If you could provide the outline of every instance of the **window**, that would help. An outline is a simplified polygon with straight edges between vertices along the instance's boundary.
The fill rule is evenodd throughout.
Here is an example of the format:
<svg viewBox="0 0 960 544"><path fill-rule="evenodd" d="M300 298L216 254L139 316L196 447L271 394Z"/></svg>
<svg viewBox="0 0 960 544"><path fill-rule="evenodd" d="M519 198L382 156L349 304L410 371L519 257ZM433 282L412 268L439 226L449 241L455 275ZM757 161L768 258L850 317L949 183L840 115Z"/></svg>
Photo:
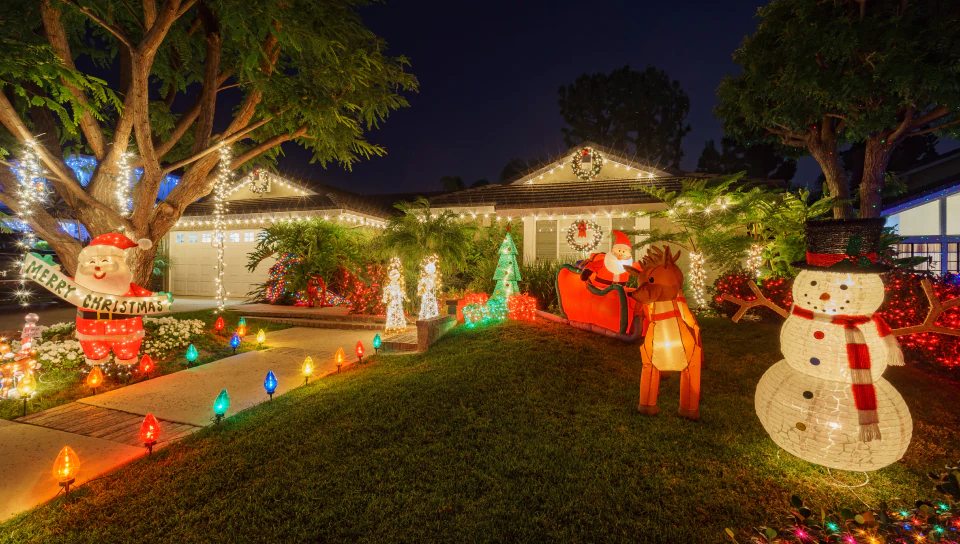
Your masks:
<svg viewBox="0 0 960 544"><path fill-rule="evenodd" d="M259 231L261 232L257 233L257 239L258 241L263 240L267 237L267 232L265 231Z"/></svg>
<svg viewBox="0 0 960 544"><path fill-rule="evenodd" d="M899 217L899 234L902 236L937 236L941 234L940 229L940 201L937 200L900 212Z"/></svg>
<svg viewBox="0 0 960 544"><path fill-rule="evenodd" d="M537 232L536 233L536 260L557 260L558 243L557 220L538 220L536 223Z"/></svg>
<svg viewBox="0 0 960 544"><path fill-rule="evenodd" d="M243 239L244 242L254 242L255 240L255 233L251 231L246 231L248 232L244 232Z"/></svg>
<svg viewBox="0 0 960 544"><path fill-rule="evenodd" d="M947 243L947 268L946 272L957 274L960 274L960 243Z"/></svg>
<svg viewBox="0 0 960 544"><path fill-rule="evenodd" d="M178 243L183 243L185 240L185 234L181 233L177 233L175 236L175 241Z"/></svg>
<svg viewBox="0 0 960 544"><path fill-rule="evenodd" d="M229 242L239 242L240 240L240 234L237 232L230 232L229 235Z"/></svg>
<svg viewBox="0 0 960 544"><path fill-rule="evenodd" d="M198 234L189 234L188 238L188 242L190 243L194 243L198 241Z"/></svg>
<svg viewBox="0 0 960 544"><path fill-rule="evenodd" d="M913 244L898 244L897 250L899 258L916 257L922 257L927 258L927 261L914 267L915 270L929 271L936 273L941 273L941 243L915 243ZM955 246L958 244L949 244Z"/></svg>
<svg viewBox="0 0 960 544"><path fill-rule="evenodd" d="M202 233L201 236L201 242L204 243L210 243L213 236L209 233Z"/></svg>

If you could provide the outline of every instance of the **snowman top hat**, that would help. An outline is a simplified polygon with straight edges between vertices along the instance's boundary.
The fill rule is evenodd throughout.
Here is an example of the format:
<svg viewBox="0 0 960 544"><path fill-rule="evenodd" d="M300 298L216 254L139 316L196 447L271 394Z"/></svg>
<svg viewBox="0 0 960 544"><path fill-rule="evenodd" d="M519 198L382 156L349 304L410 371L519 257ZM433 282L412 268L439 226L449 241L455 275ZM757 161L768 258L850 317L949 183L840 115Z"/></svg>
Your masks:
<svg viewBox="0 0 960 544"><path fill-rule="evenodd" d="M844 220L813 220L806 223L806 241L807 245L806 260L793 263L793 267L803 270L819 270L833 272L864 273L881 273L889 271L892 267L881 262L879 252L881 237L886 220L882 218L864 218Z"/></svg>

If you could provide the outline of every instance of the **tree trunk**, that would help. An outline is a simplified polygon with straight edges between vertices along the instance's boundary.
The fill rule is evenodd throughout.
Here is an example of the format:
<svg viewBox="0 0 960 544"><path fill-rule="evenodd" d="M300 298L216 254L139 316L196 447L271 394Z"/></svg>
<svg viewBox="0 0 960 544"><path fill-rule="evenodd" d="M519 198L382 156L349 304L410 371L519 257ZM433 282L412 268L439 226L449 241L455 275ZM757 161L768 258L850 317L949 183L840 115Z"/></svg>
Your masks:
<svg viewBox="0 0 960 544"><path fill-rule="evenodd" d="M850 198L850 188L846 173L840 163L835 144L818 140L808 142L808 149L820 166L825 176L827 188L831 196L841 201L834 208L834 219L850 219L854 218L853 207L849 202Z"/></svg>
<svg viewBox="0 0 960 544"><path fill-rule="evenodd" d="M879 137L867 138L863 161L863 171L860 186L860 217L867 218L873 218L880 217L882 198L882 193L885 183L885 174L892 150L895 146L895 142L887 142Z"/></svg>
<svg viewBox="0 0 960 544"><path fill-rule="evenodd" d="M152 275L154 264L155 255L159 245L155 242L153 246L148 250L144 250L137 248L133 248L127 260L133 274L133 282L142 287L149 289L152 282Z"/></svg>

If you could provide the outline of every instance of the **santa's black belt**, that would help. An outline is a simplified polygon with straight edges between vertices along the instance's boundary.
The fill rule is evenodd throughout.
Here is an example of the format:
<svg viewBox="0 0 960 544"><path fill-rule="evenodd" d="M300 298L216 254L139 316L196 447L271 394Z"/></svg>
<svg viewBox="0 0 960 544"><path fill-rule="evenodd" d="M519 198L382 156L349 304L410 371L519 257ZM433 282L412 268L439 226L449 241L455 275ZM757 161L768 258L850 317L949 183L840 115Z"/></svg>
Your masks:
<svg viewBox="0 0 960 544"><path fill-rule="evenodd" d="M137 315L119 314L109 312L87 311L79 310L78 309L77 316L86 319L91 319L101 321L134 319L141 316Z"/></svg>
<svg viewBox="0 0 960 544"><path fill-rule="evenodd" d="M627 283L625 282L615 282L598 277L596 277L592 280L605 285L624 285Z"/></svg>

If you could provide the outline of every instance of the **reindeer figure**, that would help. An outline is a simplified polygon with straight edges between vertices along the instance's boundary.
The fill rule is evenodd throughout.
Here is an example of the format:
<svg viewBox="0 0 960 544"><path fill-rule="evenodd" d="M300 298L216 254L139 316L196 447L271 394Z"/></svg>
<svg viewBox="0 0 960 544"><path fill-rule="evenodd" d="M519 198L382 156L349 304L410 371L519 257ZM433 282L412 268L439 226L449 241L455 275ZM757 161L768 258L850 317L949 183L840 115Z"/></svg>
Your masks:
<svg viewBox="0 0 960 544"><path fill-rule="evenodd" d="M642 262L643 271L627 270L639 278L639 287L629 295L638 302L636 313L644 317L644 342L641 347L642 367L638 412L652 416L659 412L657 404L661 372L672 371L681 371L681 383L679 415L690 420L699 420L700 375L703 356L699 327L682 294L683 275L676 263L680 253L672 254L669 246L649 248Z"/></svg>

